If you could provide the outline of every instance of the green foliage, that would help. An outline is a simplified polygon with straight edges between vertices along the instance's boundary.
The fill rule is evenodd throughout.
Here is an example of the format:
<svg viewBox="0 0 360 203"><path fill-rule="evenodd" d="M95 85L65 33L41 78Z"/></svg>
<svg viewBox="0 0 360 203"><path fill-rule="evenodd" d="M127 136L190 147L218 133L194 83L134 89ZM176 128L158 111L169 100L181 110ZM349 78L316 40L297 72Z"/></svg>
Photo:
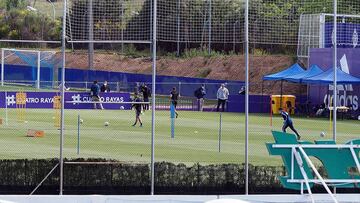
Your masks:
<svg viewBox="0 0 360 203"><path fill-rule="evenodd" d="M244 164L225 164L203 165L196 163L190 166L181 163L177 164L166 162L157 162L155 165L155 185L157 193L178 194L182 194L192 192L198 194L237 194L244 189L245 179ZM97 187L102 188L102 192L116 188L132 188L126 191L118 190L114 194L127 194L131 193L142 194L147 194L146 188L150 188L150 165L137 163L120 163L115 160L109 160L98 158L90 158L86 159L80 158L81 159L63 160L67 162L114 162L114 164L65 164L64 171L64 186L66 192L76 192L76 187L82 191L85 189L92 194L96 192L91 190ZM47 159L33 160L21 159L19 160L0 160L0 185L9 187L10 188L18 186L34 188L59 161L56 159ZM251 193L270 193L275 191L273 190L284 191L277 177L285 175L285 169L281 166L257 166L249 165L249 189ZM41 187L57 188L59 183L59 167L45 180ZM323 175L326 173L321 166L318 171ZM17 194L24 192L28 194L28 191L16 191Z"/></svg>
<svg viewBox="0 0 360 203"><path fill-rule="evenodd" d="M294 40L297 38L300 15L312 13L332 13L332 0L297 0L293 1L285 0L251 0L249 9L250 43L256 44L257 48L264 50L268 53L295 54ZM181 1L181 13L179 17L176 9L163 9L166 8L174 8L174 1L164 0L158 0L158 7L162 9L158 9L158 33L165 33L171 39L177 39L177 29L170 29L179 18L181 25L181 41L186 41L189 48L182 53L182 57L203 56L207 57L223 55L224 47L213 44L212 49L221 51L208 54L204 49L194 50L190 47L206 47L208 36L206 23L209 10L209 2L202 0L191 0ZM93 0L94 12L94 36L122 36L126 39L150 40L146 35L151 32L149 13L152 1L147 0L135 5L129 0L122 1L114 0ZM0 38L27 39L60 40L61 21L52 22L48 17L26 11L27 0L0 0L0 8L7 10L0 17ZM244 38L244 2L237 0L212 0L212 21L211 26L213 31L211 37L212 41L220 42L223 38L230 39L234 38L234 26L237 31L235 38L243 42ZM74 23L73 27L78 25L77 31L71 34L74 39L86 39L88 35L88 26L79 26L88 24L87 0L71 1L69 17L77 20L67 23ZM351 0L338 0L338 13L347 14L360 14L360 8L346 5L354 5ZM177 47L170 43L159 43L158 48L167 52L175 51ZM128 49L126 54L134 57L143 55L137 52L145 47L133 46ZM48 8L38 1L37 5L42 8ZM114 45L100 45L105 49ZM57 15L61 15L61 8L57 10ZM109 7L115 7L120 9L106 9ZM174 57L174 53L168 56Z"/></svg>
<svg viewBox="0 0 360 203"><path fill-rule="evenodd" d="M27 5L27 1L25 0L5 0L5 3L6 10L8 11L12 9L25 9ZM4 0L1 0L3 1L4 1Z"/></svg>
<svg viewBox="0 0 360 203"><path fill-rule="evenodd" d="M203 68L205 69L201 69L198 75L197 76L197 77L204 78L205 78L211 73L212 69L210 68Z"/></svg>
<svg viewBox="0 0 360 203"><path fill-rule="evenodd" d="M5 9L6 7L6 1L0 1L0 9Z"/></svg>
<svg viewBox="0 0 360 203"><path fill-rule="evenodd" d="M189 49L185 50L181 56L181 57L186 58L203 57L218 57L225 56L226 54L222 52L214 51L213 50L209 53L207 49Z"/></svg>
<svg viewBox="0 0 360 203"><path fill-rule="evenodd" d="M132 44L127 44L125 45L124 46L124 55L128 57L134 58L145 57L149 57L150 53L151 52L147 49L143 50L139 50Z"/></svg>
<svg viewBox="0 0 360 203"><path fill-rule="evenodd" d="M177 164L166 162L155 163L155 186L159 188L166 188L166 191L175 194L181 194L184 189L191 190L195 190L200 193L208 192L207 188L213 188L214 194L218 194L224 191L230 187L239 189L243 187L244 183L244 165L240 164L231 164L201 165L197 163L190 166L181 163ZM99 187L132 187L139 193L138 188L150 187L150 166L147 164L131 163L118 163L114 164L91 165L77 164L65 165L64 169L64 187L80 187L84 188ZM0 169L1 173L0 180L0 185L13 186L36 186L45 176L59 161L55 159L39 160L33 160L21 159L19 160L0 160ZM271 189L281 187L277 176L285 173L283 167L257 166L250 165L249 171L250 177L250 188L254 188L259 187ZM55 187L59 184L58 169L43 183L43 186L50 186ZM116 160L108 160L97 158L82 159L66 160L64 161L85 162L116 162ZM121 190L117 194L124 194Z"/></svg>
<svg viewBox="0 0 360 203"><path fill-rule="evenodd" d="M256 56L265 56L270 54L266 51L266 50L258 48L259 49L253 49L253 54Z"/></svg>
<svg viewBox="0 0 360 203"><path fill-rule="evenodd" d="M61 21L54 21L51 19L38 13L31 12L23 9L14 8L4 13L6 14L0 16L0 38L7 39L20 39L43 40L59 40L61 31Z"/></svg>

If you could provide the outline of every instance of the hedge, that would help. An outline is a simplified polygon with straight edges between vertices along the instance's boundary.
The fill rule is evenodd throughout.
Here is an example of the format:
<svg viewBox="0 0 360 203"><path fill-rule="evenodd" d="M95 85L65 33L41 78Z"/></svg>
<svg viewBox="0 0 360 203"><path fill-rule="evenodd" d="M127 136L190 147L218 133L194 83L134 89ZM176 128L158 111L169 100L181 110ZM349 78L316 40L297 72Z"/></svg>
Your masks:
<svg viewBox="0 0 360 203"><path fill-rule="evenodd" d="M120 163L114 160L96 159L74 159L65 161L84 162L116 162L116 164L91 165L87 164L65 164L64 169L64 194L149 194L150 190L150 165L139 163ZM160 162L155 164L155 188L156 194L240 194L244 192L244 164L223 164L203 165L196 163L191 166L166 162ZM55 159L46 159L34 160L21 159L17 160L0 160L0 193L5 194L28 194L46 175L59 161ZM278 192L287 193L291 192L296 193L296 191L289 191L282 188L277 177L279 175L284 175L284 168L279 166L256 166L250 165L249 170L249 191L252 193L269 193ZM59 182L59 168L57 168L42 185L37 192L37 194L58 194Z"/></svg>

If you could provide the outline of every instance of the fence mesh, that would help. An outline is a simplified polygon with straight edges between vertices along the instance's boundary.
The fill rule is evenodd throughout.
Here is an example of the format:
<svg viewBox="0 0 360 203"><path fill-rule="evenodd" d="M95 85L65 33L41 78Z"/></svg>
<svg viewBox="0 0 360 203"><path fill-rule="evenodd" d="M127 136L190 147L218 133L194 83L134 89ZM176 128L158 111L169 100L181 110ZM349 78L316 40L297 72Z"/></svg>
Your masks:
<svg viewBox="0 0 360 203"><path fill-rule="evenodd" d="M184 188L211 186L213 194L218 192L213 188L229 185L226 190L236 194L243 189L244 179L245 132L244 97L242 90L244 77L244 60L243 52L244 38L244 1L234 0L158 0L158 75L180 75L192 78L157 78L156 93L149 98L156 96L155 135L155 158L157 162L156 183L159 188L173 185ZM141 105L141 110L137 112L131 107L136 93L145 101L141 87L145 84L151 88L151 55L149 43L152 38L152 1L142 0L70 0L67 9L66 35L67 39L66 68L65 158L76 161L65 171L80 179L65 179L70 192L75 181L79 180L81 186L96 185L97 180L101 185L120 186L131 183L148 193L151 149L151 108ZM303 140L332 139L331 112L329 108L332 86L295 84L282 81L262 81L264 75L277 72L302 59L304 68L311 64L309 56L311 48L333 48L332 1L250 0L249 22L250 50L250 110L249 131L251 178L254 188L268 187L270 183L279 186L278 176L285 172L278 167L282 165L281 157L269 156L265 144L273 141L271 130L282 131L283 121L276 107L272 108L271 95L296 95L295 103L284 104ZM61 61L59 45L36 42L42 40L60 40L62 9L62 0L51 3L41 1L18 1L23 3L18 6L0 3L0 40L33 40L30 44L22 42L1 42L2 47L35 50L44 53L55 53L50 62L54 73L49 74L45 64L41 64L41 72L53 78L40 78L40 89L35 88L36 76L34 68L16 69L12 66L34 66L35 55L13 51L5 52L5 86L1 86L0 96L2 140L0 159L24 159L57 158L59 154L59 104L55 104L59 95L59 74L55 73ZM340 106L349 106L348 111L338 112L338 144L357 137L358 98L355 91L358 87L341 85L339 93ZM338 1L338 46L344 48L358 48L358 20L360 5L357 1ZM99 103L94 107L90 90L95 79L101 86L107 79L111 93L100 93L103 111ZM217 92L223 82L229 92L229 99L225 106L225 111L218 107ZM101 167L106 173L93 166L79 166L78 160L88 162L114 161L111 167ZM172 112L170 92L174 87L179 94L176 108L177 114ZM206 90L204 100L196 97L196 90L203 85ZM88 54L88 45L92 42L98 42ZM138 115L141 119L142 125L133 126ZM26 93L26 104L15 103L23 98ZM51 178L51 184L58 179L57 174ZM332 55L326 55L325 59L332 61ZM82 170L87 170L87 175L80 175ZM356 63L348 63L349 67L355 67ZM135 184L139 176L142 184ZM12 80L25 85L12 84ZM129 72L137 74L130 77ZM134 169L136 174L129 175Z"/></svg>
<svg viewBox="0 0 360 203"><path fill-rule="evenodd" d="M74 0L69 2L67 10L69 16L67 30L67 37L72 41L124 41L130 40L134 41L143 40L150 40L151 14L150 9L151 5L151 1L138 0L124 1L113 0L103 1L92 1Z"/></svg>

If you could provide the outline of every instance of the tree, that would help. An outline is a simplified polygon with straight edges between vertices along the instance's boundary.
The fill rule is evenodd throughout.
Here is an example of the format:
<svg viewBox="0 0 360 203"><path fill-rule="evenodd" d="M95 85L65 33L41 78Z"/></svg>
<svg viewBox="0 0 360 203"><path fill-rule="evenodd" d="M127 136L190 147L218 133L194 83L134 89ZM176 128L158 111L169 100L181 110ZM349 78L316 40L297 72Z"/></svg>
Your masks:
<svg viewBox="0 0 360 203"><path fill-rule="evenodd" d="M37 13L32 12L25 9L12 8L12 9L0 16L0 38L5 39L15 39L19 40L23 39L32 40L59 40L61 31L61 25L60 21L54 21L50 18Z"/></svg>
<svg viewBox="0 0 360 203"><path fill-rule="evenodd" d="M12 9L22 9L26 8L27 4L28 3L24 0L6 0L6 10L9 11Z"/></svg>

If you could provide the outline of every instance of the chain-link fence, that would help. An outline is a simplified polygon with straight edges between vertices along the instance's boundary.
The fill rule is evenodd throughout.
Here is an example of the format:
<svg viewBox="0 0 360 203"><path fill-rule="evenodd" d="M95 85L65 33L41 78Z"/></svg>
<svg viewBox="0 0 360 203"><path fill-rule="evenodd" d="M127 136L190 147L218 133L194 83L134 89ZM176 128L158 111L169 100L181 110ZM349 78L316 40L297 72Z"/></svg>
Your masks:
<svg viewBox="0 0 360 203"><path fill-rule="evenodd" d="M182 191L193 194L223 193L240 193L244 191L245 132L244 59L244 2L235 0L159 0L157 20L157 75L185 76L182 78L156 78L155 93L151 88L152 61L153 13L153 2L144 0L69 0L67 5L65 74L64 119L65 194L80 192L83 187L108 194L97 187L120 188L116 193L150 193L152 135L154 136L155 180L156 191L167 194ZM319 62L324 70L333 66L331 53L333 34L331 1L250 1L249 20L250 52L249 149L251 193L282 191L277 176L285 173L281 167L283 163L279 157L269 156L265 143L273 141L271 130L282 131L283 119L278 113L279 107L288 110L295 128L304 140L332 139L331 85L295 84L284 81L263 81L263 76L283 70L301 59L304 66ZM19 182L33 189L58 162L61 109L60 97L61 77L59 70L62 59L60 51L62 7L62 1L21 1L0 3L0 34L2 50L2 72L0 97L2 137L0 159L12 159L1 163L1 171L16 171L2 179L4 185ZM358 137L358 105L357 86L339 85L339 104L343 110L338 113L337 143L342 143ZM339 33L338 46L357 48L359 27L357 23L360 6L358 2L339 1L338 18ZM350 62L353 53L345 51L339 55L341 68L344 72L356 74L357 62ZM43 184L49 186L48 193L58 193L59 171L55 170ZM98 81L101 87L106 79L110 92L101 92L99 98L94 98L94 80ZM324 49L312 56L311 48L327 48L328 52ZM21 159L52 159L43 163ZM229 91L228 98L224 96L223 84ZM155 96L155 104L152 110L152 100Z"/></svg>
<svg viewBox="0 0 360 203"><path fill-rule="evenodd" d="M181 163L186 165L156 165L164 173L185 173L181 167L193 168L195 163L202 167L209 167L213 165L230 164L240 164L244 162L244 144L245 140L244 125L244 96L241 92L242 85L227 85L230 94L223 113L221 104L218 111L218 101L208 89L221 87L221 83L204 85L206 92L203 100L193 95L184 96L180 94L177 102L176 111L177 115L172 115L172 101L170 93L174 87L179 92L189 88L195 93L203 84L181 84L181 90L177 83L167 84L158 83L156 89L168 89L167 94L156 94L155 137L155 160L159 162L174 163ZM114 170L129 164L140 167L148 166L151 156L151 104L142 103L138 113L136 104L132 103L137 90L140 101L151 101L152 93L148 100L142 85L133 84L133 88L129 89L121 87L119 92L115 90L108 93L100 93L102 105L97 104L95 109L89 89L73 89L69 82L70 89L66 92L65 129L65 137L64 154L67 160L65 166L67 172L65 176L72 174L68 169L79 170L95 170L94 165L98 165L117 174ZM60 110L56 103L59 93L53 90L22 89L17 87L7 85L7 90L1 93L2 101L2 125L4 136L1 154L3 159L46 159L58 157L59 149L59 128ZM258 168L251 168L253 174L260 173L261 165L265 171L267 166L282 166L281 159L274 157L269 157L265 144L272 141L271 130L282 130L283 120L272 106L272 101L268 94L250 96L250 127L249 131L250 143L250 163ZM304 140L313 140L320 139L320 133L324 132L326 138L331 138L332 133L330 117L328 110L318 115L319 108L318 104L308 103L306 93L296 95L295 105L289 107L295 127ZM348 120L348 113L344 112L339 115L338 142L342 143L349 139L356 138L356 121ZM188 181L182 185L175 184L175 179L166 179L174 187L192 187ZM197 173L210 173L214 169L196 168ZM26 105L17 104L20 100L21 94L26 94ZM72 182L66 179L65 187L70 193ZM258 187L267 187L268 182L258 182L254 180ZM107 181L108 176L101 177L95 172L99 181ZM51 174L51 178L45 185L51 185L55 174ZM57 193L49 188L42 192ZM158 178L162 179L164 175L157 172ZM243 190L239 182L236 185L239 190ZM136 116L141 117L141 122L136 120ZM271 82L266 82L263 86L269 86ZM240 182L242 172L238 171ZM158 186L164 184L159 179ZM111 159L111 163L103 162ZM101 185L109 187L105 182ZM218 181L223 181L220 175ZM86 186L86 180L81 185ZM300 90L296 93L301 93L304 89ZM135 170L144 170L139 167Z"/></svg>
<svg viewBox="0 0 360 203"><path fill-rule="evenodd" d="M244 2L233 0L222 1L214 0L172 0L170 1L158 1L158 33L159 49L166 53L175 52L179 55L189 55L189 49L196 48L208 50L242 53L244 40ZM308 57L308 47L322 47L324 43L323 29L331 23L332 3L320 0L316 1L298 0L300 1L251 1L249 11L249 36L251 52L257 54L261 53L272 54L296 53L300 57ZM101 41L106 44L97 44L98 48L113 49L131 54L134 47L124 42L149 41L151 38L152 6L151 1L116 1L95 1L91 4L87 1L76 1L68 1L68 13L67 36L70 42L84 41L84 44L70 43L69 47L86 47L86 41ZM12 16L21 15L25 20L16 26L4 30L2 40L60 41L61 20L63 5L62 1L47 2L31 0L31 2L19 0L23 4L13 5L9 3L2 5L4 12L3 23L17 20ZM338 1L339 23L354 23L358 21L359 6L356 2ZM28 11L17 14L14 10L9 12L15 5ZM352 34L355 29L344 29L338 35ZM109 45L105 41L123 41L124 43ZM144 50L144 45L135 45L136 50ZM41 22L35 25L31 22L35 21ZM24 46L21 41L16 46ZM58 46L53 44L48 44L49 47ZM93 12L88 12L91 5ZM39 46L36 42L32 46ZM296 50L298 45L301 50ZM27 30L30 25L32 29ZM339 43L343 44L340 39Z"/></svg>

